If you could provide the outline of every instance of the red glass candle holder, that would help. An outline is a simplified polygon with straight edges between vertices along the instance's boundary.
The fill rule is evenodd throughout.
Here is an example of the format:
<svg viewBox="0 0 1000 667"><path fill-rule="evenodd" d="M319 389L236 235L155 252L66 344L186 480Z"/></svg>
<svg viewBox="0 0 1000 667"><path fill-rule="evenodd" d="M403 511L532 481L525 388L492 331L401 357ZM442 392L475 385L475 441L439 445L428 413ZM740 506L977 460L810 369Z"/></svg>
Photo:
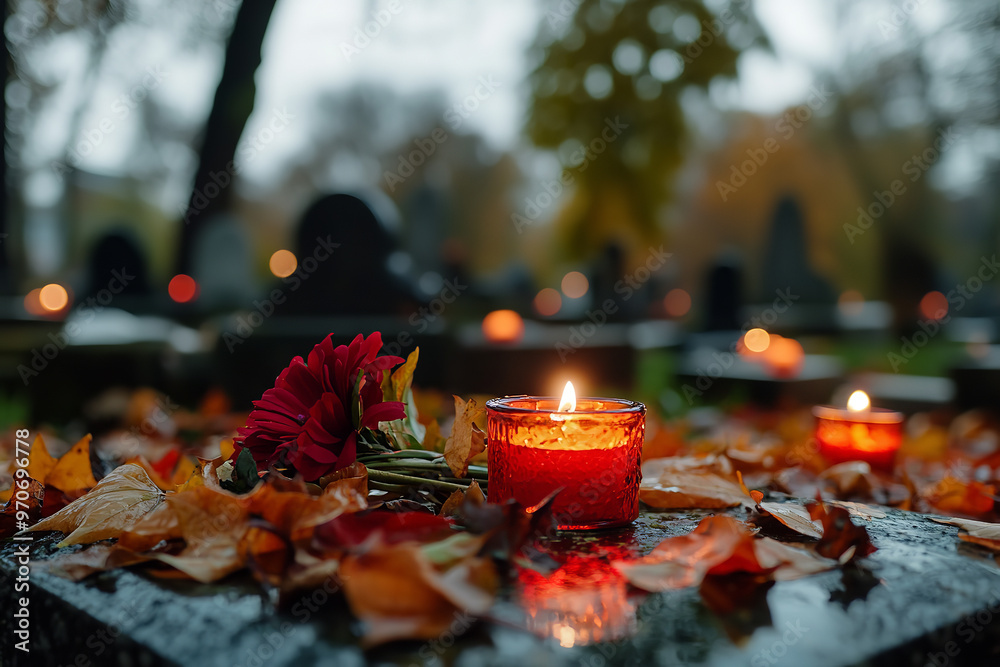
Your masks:
<svg viewBox="0 0 1000 667"><path fill-rule="evenodd" d="M896 455L902 441L903 414L891 410L875 408L862 411L853 411L827 406L817 406L812 410L816 420L815 434L822 455L830 464L856 460L866 461L874 468L889 471L893 470Z"/></svg>
<svg viewBox="0 0 1000 667"><path fill-rule="evenodd" d="M628 400L599 398L580 398L573 412L559 412L557 398L517 396L492 399L487 402L489 475L488 498L492 504L513 498L524 506L534 506L555 490L561 489L552 506L559 529L590 529L615 527L628 524L638 516L638 493L641 476L640 465L645 423L645 405Z"/></svg>

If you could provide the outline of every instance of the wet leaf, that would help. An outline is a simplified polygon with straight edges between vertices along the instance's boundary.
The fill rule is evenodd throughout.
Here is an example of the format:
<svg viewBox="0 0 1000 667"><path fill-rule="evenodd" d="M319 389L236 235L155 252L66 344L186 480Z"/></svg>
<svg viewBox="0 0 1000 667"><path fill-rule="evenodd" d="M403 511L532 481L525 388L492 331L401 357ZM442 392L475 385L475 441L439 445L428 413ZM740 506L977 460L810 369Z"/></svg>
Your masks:
<svg viewBox="0 0 1000 667"><path fill-rule="evenodd" d="M469 460L485 449L485 439L483 434L473 422L485 410L473 399L465 401L458 396L454 396L456 414L452 432L446 442L444 454L446 461L454 475L459 478L464 477L468 468Z"/></svg>
<svg viewBox="0 0 1000 667"><path fill-rule="evenodd" d="M767 538L756 537L749 526L729 516L708 516L689 534L666 539L646 556L638 559L617 561L615 565L633 585L651 592L656 592L698 585L709 575L716 577L737 573L744 575L758 575L776 580L794 579L832 568L836 563L808 551Z"/></svg>
<svg viewBox="0 0 1000 667"><path fill-rule="evenodd" d="M427 555L427 550L414 543L402 543L378 548L364 554L347 556L341 564L340 573L346 597L352 611L364 624L363 645L371 646L398 639L434 639L449 629L457 619L471 625L476 616L486 613L492 605L498 579L491 562L485 558L468 557L449 562L447 567L436 566Z"/></svg>
<svg viewBox="0 0 1000 667"><path fill-rule="evenodd" d="M931 520L942 524L960 527L959 538L965 541L983 546L996 551L1000 551L1000 524L957 518L942 519L931 517Z"/></svg>
<svg viewBox="0 0 1000 667"><path fill-rule="evenodd" d="M87 543L119 536L122 532L131 528L162 501L164 496L141 467L129 463L114 470L89 492L58 512L31 527L29 531L61 531L68 534L57 546Z"/></svg>

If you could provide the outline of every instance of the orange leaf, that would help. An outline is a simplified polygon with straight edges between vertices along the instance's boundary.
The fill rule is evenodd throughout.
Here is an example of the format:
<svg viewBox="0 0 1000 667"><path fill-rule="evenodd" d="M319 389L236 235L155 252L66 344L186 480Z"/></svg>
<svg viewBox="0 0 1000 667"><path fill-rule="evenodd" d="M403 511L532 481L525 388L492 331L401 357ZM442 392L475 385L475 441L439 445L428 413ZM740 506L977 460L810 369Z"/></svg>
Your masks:
<svg viewBox="0 0 1000 667"><path fill-rule="evenodd" d="M756 538L747 525L731 517L722 515L705 517L691 534L666 539L648 555L634 561L619 561L614 564L633 585L651 592L657 592L700 584L709 575L714 577L731 574L765 575L777 580L793 579L832 568L836 563L809 552L768 538Z"/></svg>
<svg viewBox="0 0 1000 667"><path fill-rule="evenodd" d="M721 515L705 517L692 533L666 539L645 557L630 561L618 561L615 565L632 585L651 592L657 592L699 584L707 574L724 574L737 571L760 573L765 571L757 561L753 546L753 534L747 525L731 517Z"/></svg>
<svg viewBox="0 0 1000 667"><path fill-rule="evenodd" d="M466 401L457 396L453 396L455 404L456 415L452 431L446 442L444 453L445 459L453 473L457 478L465 477L470 459L485 449L485 440L482 432L473 422L483 411L474 398Z"/></svg>
<svg viewBox="0 0 1000 667"><path fill-rule="evenodd" d="M29 477L45 484L48 476L56 465L58 460L51 456L41 434L38 434L33 442L29 456L28 471Z"/></svg>
<svg viewBox="0 0 1000 667"><path fill-rule="evenodd" d="M938 510L949 513L958 513L975 516L980 516L989 512L993 509L996 490L993 485L985 484L975 481L966 482L951 476L947 476L932 487L922 492L923 497Z"/></svg>
<svg viewBox="0 0 1000 667"><path fill-rule="evenodd" d="M142 468L131 464L126 464L114 470L90 491L51 516L31 527L28 531L61 531L68 534L57 546L88 543L116 537L136 524L138 520L157 506L163 498L163 493L156 487Z"/></svg>
<svg viewBox="0 0 1000 667"><path fill-rule="evenodd" d="M71 498L77 498L96 486L97 482L92 471L90 459L90 444L92 436L88 433L64 455L58 459L57 463L46 476L44 483L61 491Z"/></svg>
<svg viewBox="0 0 1000 667"><path fill-rule="evenodd" d="M341 564L340 573L347 599L353 613L365 623L364 646L371 646L398 639L434 639L446 631L456 619L484 614L492 606L496 578L492 563L487 559L471 557L462 558L443 571L433 564L424 548L414 543L404 542L375 549L364 554L347 556Z"/></svg>
<svg viewBox="0 0 1000 667"><path fill-rule="evenodd" d="M244 567L245 563L241 542L248 528L248 501L244 498L202 485L180 493L166 495L166 502L176 519L179 532L185 542L185 548L178 554L152 553L146 555L169 565L190 577L203 583L215 581ZM165 518L157 517L157 521L165 525L170 525Z"/></svg>

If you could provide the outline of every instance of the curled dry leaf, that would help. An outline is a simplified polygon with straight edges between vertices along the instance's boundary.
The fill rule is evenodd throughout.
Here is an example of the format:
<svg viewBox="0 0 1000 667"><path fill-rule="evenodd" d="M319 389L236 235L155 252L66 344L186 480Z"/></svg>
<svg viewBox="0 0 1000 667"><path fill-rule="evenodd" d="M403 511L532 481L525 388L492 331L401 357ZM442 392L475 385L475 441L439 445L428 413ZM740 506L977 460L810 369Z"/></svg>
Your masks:
<svg viewBox="0 0 1000 667"><path fill-rule="evenodd" d="M90 491L58 512L31 527L28 531L61 531L69 534L58 546L87 543L117 537L124 531L132 527L163 500L164 496L141 467L129 463L114 470Z"/></svg>
<svg viewBox="0 0 1000 667"><path fill-rule="evenodd" d="M444 453L445 459L454 475L459 478L464 477L467 471L470 459L485 450L485 438L483 432L474 424L474 420L483 412L484 408L477 403L475 399L465 401L458 396L454 396L456 414L452 431L446 442Z"/></svg>
<svg viewBox="0 0 1000 667"><path fill-rule="evenodd" d="M642 480L639 493L640 500L649 506L664 509L693 509L697 508L714 509L738 506L747 501L738 484L716 473L702 470L679 470L670 459L652 459L642 464Z"/></svg>
<svg viewBox="0 0 1000 667"><path fill-rule="evenodd" d="M818 538L822 536L822 530L819 523L813 521L805 507L796 503L785 503L763 502L764 495L760 491L747 489L741 474L737 472L739 483L744 492L752 499L757 509L762 515L772 517L791 530L807 537Z"/></svg>
<svg viewBox="0 0 1000 667"><path fill-rule="evenodd" d="M851 512L844 507L828 505L819 500L807 506L812 519L820 521L822 525L822 535L816 549L820 555L846 563L869 555L877 550L871 542L867 529L863 526L855 525L851 520Z"/></svg>
<svg viewBox="0 0 1000 667"><path fill-rule="evenodd" d="M959 537L961 540L980 545L996 551L1000 552L1000 524L977 521L969 519L955 518L941 519L932 517L931 520L942 524L960 527Z"/></svg>
<svg viewBox="0 0 1000 667"><path fill-rule="evenodd" d="M445 516L457 516L463 504L467 501L475 505L481 505L487 501L477 481L473 481L467 489L454 491L443 504L441 509L438 515Z"/></svg>

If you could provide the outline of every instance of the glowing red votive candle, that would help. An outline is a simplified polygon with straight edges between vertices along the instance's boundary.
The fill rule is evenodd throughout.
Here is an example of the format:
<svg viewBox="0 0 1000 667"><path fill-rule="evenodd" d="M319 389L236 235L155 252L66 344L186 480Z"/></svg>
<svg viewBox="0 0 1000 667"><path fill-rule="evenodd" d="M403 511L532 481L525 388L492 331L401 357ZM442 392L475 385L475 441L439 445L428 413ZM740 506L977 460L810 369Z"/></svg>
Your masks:
<svg viewBox="0 0 1000 667"><path fill-rule="evenodd" d="M518 396L492 399L487 402L489 474L488 499L493 504L513 498L526 507L534 506L555 490L561 489L553 504L553 510L559 529L594 529L626 525L638 517L638 491L641 478L640 464L645 422L645 407L640 403L621 399L583 398L570 404L565 393L562 401L549 397Z"/></svg>
<svg viewBox="0 0 1000 667"><path fill-rule="evenodd" d="M896 454L902 442L902 426L904 418L901 413L885 409L872 408L865 392L857 391L849 398L847 410L828 406L817 406L812 410L816 420L815 434L822 456L831 463L859 460L868 462L872 467L888 471L893 470Z"/></svg>

